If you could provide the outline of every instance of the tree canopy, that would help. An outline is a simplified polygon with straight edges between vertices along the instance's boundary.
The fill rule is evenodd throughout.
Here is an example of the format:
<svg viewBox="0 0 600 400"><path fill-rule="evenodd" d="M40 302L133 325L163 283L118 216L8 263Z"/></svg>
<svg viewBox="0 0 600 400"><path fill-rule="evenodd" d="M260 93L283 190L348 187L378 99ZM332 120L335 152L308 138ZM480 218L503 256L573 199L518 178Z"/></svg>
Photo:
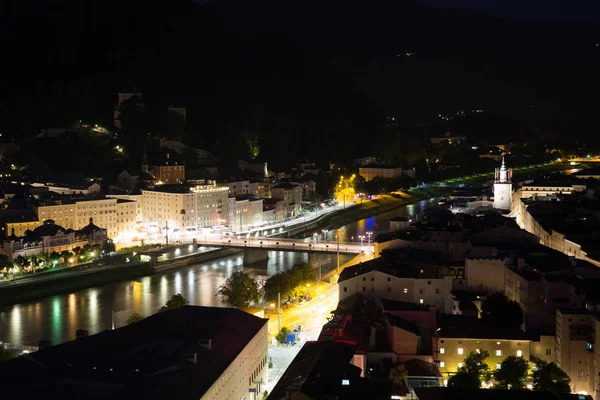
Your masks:
<svg viewBox="0 0 600 400"><path fill-rule="evenodd" d="M127 319L125 323L126 325L130 325L134 323L138 322L144 319L145 317L145 316L141 314L136 312L137 313L134 313Z"/></svg>
<svg viewBox="0 0 600 400"><path fill-rule="evenodd" d="M508 299L505 294L498 292L488 297L483 303L482 308L482 321L488 326L492 328L521 328L524 320L523 316L523 312L520 306L517 302Z"/></svg>
<svg viewBox="0 0 600 400"><path fill-rule="evenodd" d="M269 301L275 301L279 292L284 298L290 298L295 297L302 292L305 291L305 285L310 284L316 281L316 275L312 267L308 263L295 264L291 269L284 272L277 273L268 279L265 284L265 298Z"/></svg>
<svg viewBox="0 0 600 400"><path fill-rule="evenodd" d="M571 389L570 384L571 380L567 374L554 362L547 362L542 360L537 363L532 375L533 381L533 390L540 391L551 391L558 394L566 394L571 393Z"/></svg>
<svg viewBox="0 0 600 400"><path fill-rule="evenodd" d="M255 279L245 272L240 268L236 268L226 282L226 283L219 288L218 294L225 303L231 306L239 308L248 306L253 302L258 302L260 298L260 293L258 284Z"/></svg>
<svg viewBox="0 0 600 400"><path fill-rule="evenodd" d="M403 385L401 384L406 383L408 376L408 372L405 368L403 364L400 364L390 369L389 376L390 381L394 384L399 385Z"/></svg>
<svg viewBox="0 0 600 400"><path fill-rule="evenodd" d="M464 360L463 365L454 376L452 376L448 382L448 387L456 387L477 388L481 388L481 382L487 382L491 377L491 372L489 371L489 367L485 361L489 356L488 351L483 350L478 353L471 351Z"/></svg>
<svg viewBox="0 0 600 400"><path fill-rule="evenodd" d="M528 372L528 362L521 357L513 356L509 356L503 360L499 369L494 372L494 377L497 382L497 387L503 389L515 390L522 389L524 380L527 378Z"/></svg>
<svg viewBox="0 0 600 400"><path fill-rule="evenodd" d="M159 309L158 312L162 312L170 310L187 305L189 303L185 297L179 293L172 295L172 296L167 302L164 306Z"/></svg>

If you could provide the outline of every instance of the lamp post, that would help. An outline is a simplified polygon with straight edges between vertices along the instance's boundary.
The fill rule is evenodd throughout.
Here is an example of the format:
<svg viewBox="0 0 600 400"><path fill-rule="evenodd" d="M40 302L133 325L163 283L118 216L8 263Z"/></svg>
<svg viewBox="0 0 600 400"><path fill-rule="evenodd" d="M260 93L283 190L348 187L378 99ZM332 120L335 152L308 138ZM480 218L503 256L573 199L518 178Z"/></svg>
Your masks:
<svg viewBox="0 0 600 400"><path fill-rule="evenodd" d="M363 235L359 235L360 240L361 248L363 247L363 242L365 238L365 236Z"/></svg>
<svg viewBox="0 0 600 400"><path fill-rule="evenodd" d="M280 304L281 306L280 299L280 293L278 293L278 333L281 332L281 309Z"/></svg>
<svg viewBox="0 0 600 400"><path fill-rule="evenodd" d="M327 243L327 235L328 231L327 229L323 229L322 231L323 233L324 243Z"/></svg>
<svg viewBox="0 0 600 400"><path fill-rule="evenodd" d="M340 246L339 234L336 234L337 244L337 272L338 276L340 272L340 251L339 244Z"/></svg>

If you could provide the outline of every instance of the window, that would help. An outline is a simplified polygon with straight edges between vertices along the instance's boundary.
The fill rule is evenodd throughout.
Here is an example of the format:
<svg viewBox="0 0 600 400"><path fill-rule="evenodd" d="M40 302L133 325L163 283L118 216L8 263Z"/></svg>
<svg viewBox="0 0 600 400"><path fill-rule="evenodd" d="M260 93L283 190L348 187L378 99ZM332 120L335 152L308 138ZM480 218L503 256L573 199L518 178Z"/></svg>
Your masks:
<svg viewBox="0 0 600 400"><path fill-rule="evenodd" d="M374 277L371 277L371 281L373 282L374 281Z"/></svg>
<svg viewBox="0 0 600 400"><path fill-rule="evenodd" d="M502 351L500 350L496 350L496 356L501 356L502 355Z"/></svg>
<svg viewBox="0 0 600 400"><path fill-rule="evenodd" d="M501 364L496 364L496 368L498 371L501 367Z"/></svg>
<svg viewBox="0 0 600 400"><path fill-rule="evenodd" d="M444 354L445 352L445 348L441 348L439 349L440 353L440 354Z"/></svg>
<svg viewBox="0 0 600 400"><path fill-rule="evenodd" d="M366 277L363 277L363 281L366 281Z"/></svg>
<svg viewBox="0 0 600 400"><path fill-rule="evenodd" d="M428 285L431 285L431 281L428 281Z"/></svg>
<svg viewBox="0 0 600 400"><path fill-rule="evenodd" d="M419 304L424 304L424 299L420 298L422 299L419 299Z"/></svg>
<svg viewBox="0 0 600 400"><path fill-rule="evenodd" d="M366 287L363 287L363 291L362 289L363 292L366 291Z"/></svg>
<svg viewBox="0 0 600 400"><path fill-rule="evenodd" d="M448 380L443 380L443 385L446 386L447 386L448 382Z"/></svg>
<svg viewBox="0 0 600 400"><path fill-rule="evenodd" d="M460 362L458 364L458 368L462 368L463 364L464 363Z"/></svg>
<svg viewBox="0 0 600 400"><path fill-rule="evenodd" d="M408 292L408 288L404 288L403 291L404 294L407 294Z"/></svg>
<svg viewBox="0 0 600 400"><path fill-rule="evenodd" d="M523 351L519 350L517 352L517 357L522 357L522 352Z"/></svg>
<svg viewBox="0 0 600 400"><path fill-rule="evenodd" d="M391 277L388 277L387 280L389 283L391 281Z"/></svg>
<svg viewBox="0 0 600 400"><path fill-rule="evenodd" d="M463 348L458 348L458 354L461 355L463 354Z"/></svg>
<svg viewBox="0 0 600 400"><path fill-rule="evenodd" d="M551 356L551 349L546 349L546 356Z"/></svg>
<svg viewBox="0 0 600 400"><path fill-rule="evenodd" d="M435 289L435 293L438 294L440 294L440 289Z"/></svg>
<svg viewBox="0 0 600 400"><path fill-rule="evenodd" d="M578 370L577 375L579 377L583 377L584 375L584 371L582 370Z"/></svg>
<svg viewBox="0 0 600 400"><path fill-rule="evenodd" d="M344 292L347 292L348 290L348 288L346 287L344 287Z"/></svg>
<svg viewBox="0 0 600 400"><path fill-rule="evenodd" d="M440 367L443 368L445 367L445 362L441 361L443 362L440 362Z"/></svg>
<svg viewBox="0 0 600 400"><path fill-rule="evenodd" d="M420 295L424 294L424 289L422 288L419 289L419 294L422 294Z"/></svg>

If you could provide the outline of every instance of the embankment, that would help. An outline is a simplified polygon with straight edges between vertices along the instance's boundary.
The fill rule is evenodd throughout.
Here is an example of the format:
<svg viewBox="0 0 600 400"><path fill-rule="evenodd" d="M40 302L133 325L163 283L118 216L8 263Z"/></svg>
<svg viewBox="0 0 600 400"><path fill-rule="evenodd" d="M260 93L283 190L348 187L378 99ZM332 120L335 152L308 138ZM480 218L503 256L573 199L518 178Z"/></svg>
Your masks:
<svg viewBox="0 0 600 400"><path fill-rule="evenodd" d="M140 277L153 274L154 271L150 263L133 263L107 269L99 269L82 273L67 274L59 279L32 281L25 284L12 286L7 285L0 287L0 307L7 306L13 304L32 301L49 296L71 292L124 280L136 279Z"/></svg>

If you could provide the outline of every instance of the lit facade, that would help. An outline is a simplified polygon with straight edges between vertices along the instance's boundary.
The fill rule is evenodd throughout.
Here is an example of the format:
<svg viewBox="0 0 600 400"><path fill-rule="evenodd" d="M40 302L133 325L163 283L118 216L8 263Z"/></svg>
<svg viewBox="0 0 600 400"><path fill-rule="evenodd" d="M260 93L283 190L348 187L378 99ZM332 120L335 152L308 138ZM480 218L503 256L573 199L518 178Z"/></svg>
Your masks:
<svg viewBox="0 0 600 400"><path fill-rule="evenodd" d="M169 164L168 162L163 165L158 165L152 166L149 172L156 180L162 184L175 184L181 182L185 180L185 165Z"/></svg>
<svg viewBox="0 0 600 400"><path fill-rule="evenodd" d="M402 168L398 166L385 166L369 165L371 166L359 167L359 175L363 177L365 181L369 181L375 178L379 178L388 179L397 178L402 176Z"/></svg>
<svg viewBox="0 0 600 400"><path fill-rule="evenodd" d="M512 194L512 169L507 169L503 156L502 158L502 163L500 168L495 170L494 195L494 208L501 210L511 210Z"/></svg>
<svg viewBox="0 0 600 400"><path fill-rule="evenodd" d="M302 193L302 189L300 185L295 183L281 183L276 185L271 188L271 195L273 199L282 200L284 203L285 208L286 216L293 217L297 215L301 210Z"/></svg>
<svg viewBox="0 0 600 400"><path fill-rule="evenodd" d="M518 338L507 338L500 335L494 338L480 337L454 337L457 335L445 336L445 329L442 329L437 338L435 338L434 348L437 355L439 369L442 374L445 382L457 373L464 360L471 351L476 352L485 350L490 354L486 361L490 370L495 371L506 357L511 356L523 357L526 361L530 359L530 340L526 338L524 333Z"/></svg>

